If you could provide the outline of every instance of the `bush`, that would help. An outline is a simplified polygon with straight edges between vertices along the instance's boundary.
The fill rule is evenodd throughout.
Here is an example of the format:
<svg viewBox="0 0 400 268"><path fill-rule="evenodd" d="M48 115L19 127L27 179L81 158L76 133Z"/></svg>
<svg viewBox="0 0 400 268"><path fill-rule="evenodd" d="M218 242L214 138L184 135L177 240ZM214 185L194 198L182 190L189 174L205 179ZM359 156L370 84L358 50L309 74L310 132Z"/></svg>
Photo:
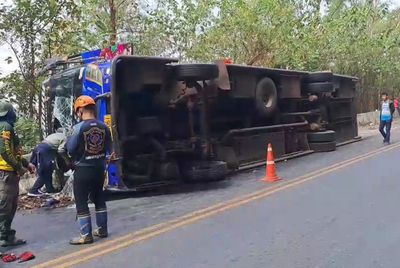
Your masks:
<svg viewBox="0 0 400 268"><path fill-rule="evenodd" d="M24 118L20 118L17 122L15 126L16 132L20 138L24 153L28 153L32 151L33 148L37 145L40 140L40 130L38 127L37 123L31 119Z"/></svg>

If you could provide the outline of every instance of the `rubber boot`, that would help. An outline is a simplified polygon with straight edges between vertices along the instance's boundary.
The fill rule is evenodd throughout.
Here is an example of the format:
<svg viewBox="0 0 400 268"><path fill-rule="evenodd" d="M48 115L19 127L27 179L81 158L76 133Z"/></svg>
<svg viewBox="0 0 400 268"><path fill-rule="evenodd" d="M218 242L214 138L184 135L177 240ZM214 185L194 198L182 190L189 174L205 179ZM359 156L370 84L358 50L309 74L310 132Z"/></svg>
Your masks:
<svg viewBox="0 0 400 268"><path fill-rule="evenodd" d="M91 219L90 215L86 216L78 216L78 222L80 226L80 236L71 240L70 243L72 245L78 245L89 244L93 243L92 228Z"/></svg>
<svg viewBox="0 0 400 268"><path fill-rule="evenodd" d="M98 228L94 231L93 235L101 238L105 238L108 237L107 218L107 211L105 210L101 210L103 211L96 211L96 221Z"/></svg>

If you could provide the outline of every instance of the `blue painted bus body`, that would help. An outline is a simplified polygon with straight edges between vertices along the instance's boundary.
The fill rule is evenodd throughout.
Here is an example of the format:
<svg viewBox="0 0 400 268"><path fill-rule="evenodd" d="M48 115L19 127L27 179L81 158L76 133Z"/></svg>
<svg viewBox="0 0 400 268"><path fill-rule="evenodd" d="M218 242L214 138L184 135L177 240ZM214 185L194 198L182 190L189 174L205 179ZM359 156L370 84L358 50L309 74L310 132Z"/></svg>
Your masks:
<svg viewBox="0 0 400 268"><path fill-rule="evenodd" d="M94 58L99 56L100 50L92 51L81 54L83 61L85 64L82 75L82 95L87 95L95 99L100 95L111 92L111 78L110 74L111 62L108 61L106 62L97 63L89 58ZM96 102L98 114L98 119L104 122L109 126L111 131L111 124L107 120L107 116L110 120L111 116L110 111L111 110L110 105L106 98L99 98ZM118 187L120 180L117 165L110 163L107 167L107 179L108 187Z"/></svg>

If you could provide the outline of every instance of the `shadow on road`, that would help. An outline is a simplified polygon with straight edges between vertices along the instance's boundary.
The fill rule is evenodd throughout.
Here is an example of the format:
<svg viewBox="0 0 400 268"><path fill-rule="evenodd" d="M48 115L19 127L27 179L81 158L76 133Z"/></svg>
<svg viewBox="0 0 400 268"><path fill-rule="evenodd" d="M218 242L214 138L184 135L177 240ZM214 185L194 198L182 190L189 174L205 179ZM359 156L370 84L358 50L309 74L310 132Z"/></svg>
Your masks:
<svg viewBox="0 0 400 268"><path fill-rule="evenodd" d="M225 179L225 180L213 182L184 183L184 182L179 183L167 186L160 187L156 189L133 192L117 193L107 192L107 201L126 199L127 198L140 198L157 196L166 195L170 195L195 192L210 191L227 188L231 185L231 179Z"/></svg>

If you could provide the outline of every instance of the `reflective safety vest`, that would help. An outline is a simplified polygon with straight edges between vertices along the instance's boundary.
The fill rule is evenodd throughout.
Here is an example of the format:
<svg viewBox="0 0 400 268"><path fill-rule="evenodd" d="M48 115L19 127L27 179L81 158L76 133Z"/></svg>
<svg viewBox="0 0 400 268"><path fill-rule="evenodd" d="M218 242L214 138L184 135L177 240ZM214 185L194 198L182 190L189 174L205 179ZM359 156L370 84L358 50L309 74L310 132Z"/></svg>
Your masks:
<svg viewBox="0 0 400 268"><path fill-rule="evenodd" d="M21 155L17 153L15 149L19 144L19 139L15 134L13 128L6 122L0 122L0 153L1 151L0 158L0 170L5 171L15 171L15 166L21 166ZM13 163L10 163L5 160L1 154L8 154L12 159Z"/></svg>

